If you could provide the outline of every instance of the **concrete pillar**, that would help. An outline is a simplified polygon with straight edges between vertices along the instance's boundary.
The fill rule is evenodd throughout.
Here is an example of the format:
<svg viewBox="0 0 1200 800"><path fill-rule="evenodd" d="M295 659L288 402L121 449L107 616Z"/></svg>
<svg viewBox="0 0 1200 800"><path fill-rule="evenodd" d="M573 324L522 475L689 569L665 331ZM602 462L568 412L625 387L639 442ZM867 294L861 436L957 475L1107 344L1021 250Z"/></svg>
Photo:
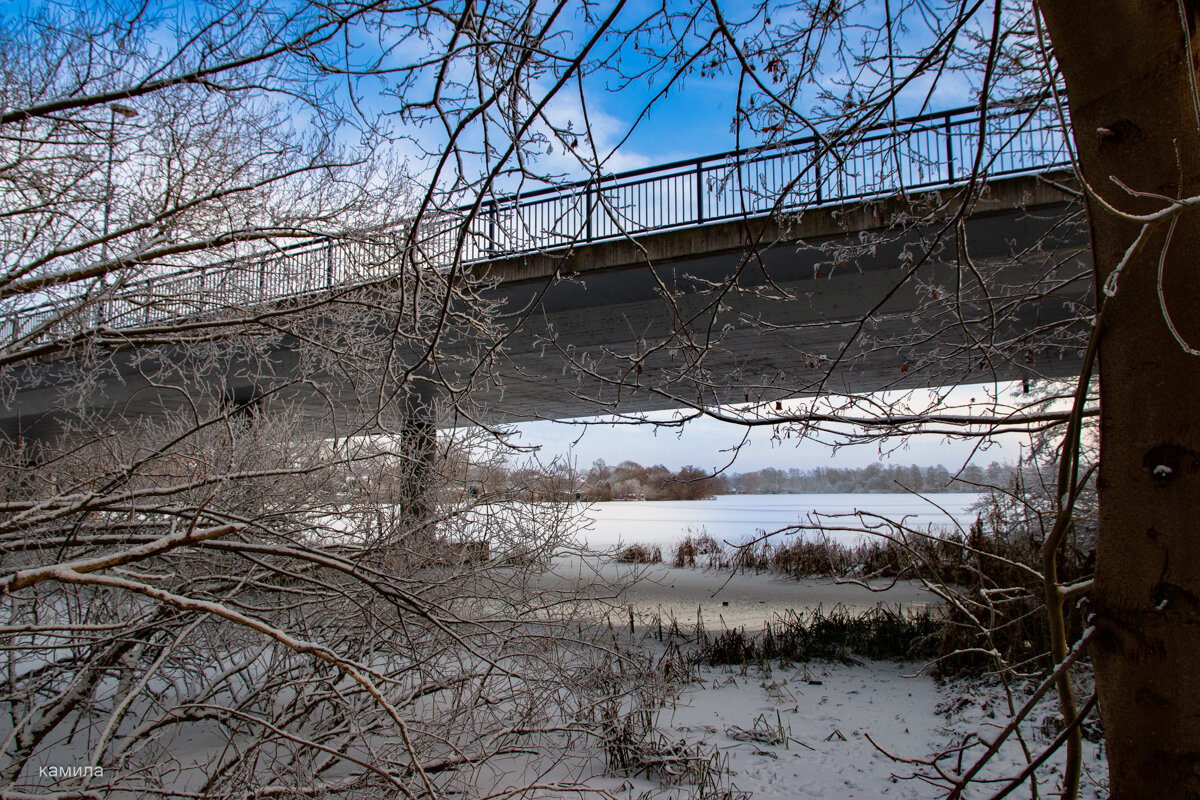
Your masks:
<svg viewBox="0 0 1200 800"><path fill-rule="evenodd" d="M261 410L262 400L262 391L254 384L248 385L228 385L218 400L220 411L229 415L231 419L250 421Z"/></svg>
<svg viewBox="0 0 1200 800"><path fill-rule="evenodd" d="M419 526L428 519L432 511L432 499L429 494L429 487L436 455L436 402L438 394L437 386L422 380L410 382L408 390L403 395L403 415L401 435L401 455L403 460L401 468L400 483L401 516L405 528L411 530Z"/></svg>
<svg viewBox="0 0 1200 800"><path fill-rule="evenodd" d="M49 485L41 485L35 478L35 474L43 465L45 444L42 440L18 436L12 444L13 459L16 470L16 479L12 488L13 499L34 500L42 499L46 496L57 492L57 477L51 473Z"/></svg>

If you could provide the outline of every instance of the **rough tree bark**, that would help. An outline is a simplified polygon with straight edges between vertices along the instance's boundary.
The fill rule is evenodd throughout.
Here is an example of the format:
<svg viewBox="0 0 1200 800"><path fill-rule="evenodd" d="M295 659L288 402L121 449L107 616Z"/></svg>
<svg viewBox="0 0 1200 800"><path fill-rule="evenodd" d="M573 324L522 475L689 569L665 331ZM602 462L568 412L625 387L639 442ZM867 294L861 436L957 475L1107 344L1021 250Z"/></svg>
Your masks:
<svg viewBox="0 0 1200 800"><path fill-rule="evenodd" d="M1200 357L1187 351L1170 331L1168 317L1191 348L1200 347L1200 285L1195 253L1200 252L1200 216L1190 207L1152 223L1125 215L1152 215L1171 206L1169 199L1200 196L1200 107L1197 100L1197 3L1110 1L1081 8L1077 3L1047 0L1040 5L1066 85L1081 171L1090 189L1088 203L1098 297L1119 267L1115 293L1107 299L1100 342L1100 381L1102 397L1099 541L1094 603L1096 633L1092 647L1101 712L1108 739L1112 797L1196 797L1200 795L1200 550L1196 513L1200 506L1200 418L1192 404L1200 392Z"/></svg>

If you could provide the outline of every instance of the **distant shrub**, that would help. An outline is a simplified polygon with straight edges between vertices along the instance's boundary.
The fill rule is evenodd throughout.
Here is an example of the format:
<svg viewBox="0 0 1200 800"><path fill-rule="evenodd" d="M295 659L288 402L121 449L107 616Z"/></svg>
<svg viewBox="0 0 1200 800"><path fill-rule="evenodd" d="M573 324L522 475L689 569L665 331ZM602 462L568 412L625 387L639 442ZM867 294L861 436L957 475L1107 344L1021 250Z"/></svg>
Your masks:
<svg viewBox="0 0 1200 800"><path fill-rule="evenodd" d="M676 544L673 554L672 563L674 567L687 567L706 566L712 568L721 568L729 566L725 561L725 549L722 543L707 533L686 535L681 541Z"/></svg>
<svg viewBox="0 0 1200 800"><path fill-rule="evenodd" d="M653 564L662 562L662 553L660 547L640 544L630 544L617 552L615 559L618 563L633 564Z"/></svg>

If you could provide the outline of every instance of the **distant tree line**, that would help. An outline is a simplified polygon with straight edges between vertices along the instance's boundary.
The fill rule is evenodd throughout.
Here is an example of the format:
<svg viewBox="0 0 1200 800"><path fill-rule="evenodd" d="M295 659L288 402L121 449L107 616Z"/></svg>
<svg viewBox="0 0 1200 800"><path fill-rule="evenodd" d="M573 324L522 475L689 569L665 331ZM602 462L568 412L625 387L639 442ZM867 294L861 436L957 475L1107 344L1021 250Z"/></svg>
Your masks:
<svg viewBox="0 0 1200 800"><path fill-rule="evenodd" d="M1012 483L1014 469L1007 465L993 462L985 468L972 464L954 473L941 465L928 467L874 464L859 469L820 467L809 470L766 468L752 472L734 474L727 479L728 491L747 494L804 493L880 493L913 491L925 493L952 491L971 491L981 485L1005 486Z"/></svg>
<svg viewBox="0 0 1200 800"><path fill-rule="evenodd" d="M560 460L544 464L505 467L496 463L464 463L461 468L464 489L459 494L472 497L514 497L528 500L554 502L628 500L695 500L732 492L728 480L695 466L686 466L678 470L671 470L662 465L644 466L632 461L624 461L612 467L601 459L596 461L585 473Z"/></svg>
<svg viewBox="0 0 1200 800"><path fill-rule="evenodd" d="M702 499L721 494L835 493L859 493L971 491L981 486L1012 484L1013 467L994 462L985 467L970 465L957 472L952 472L942 465L928 467L872 464L860 469L820 467L809 470L768 468L745 473L712 475L709 471L690 465L674 471L662 465L645 466L628 459L612 467L601 458L576 479L574 494L580 499L595 501L630 499L655 500L683 500Z"/></svg>

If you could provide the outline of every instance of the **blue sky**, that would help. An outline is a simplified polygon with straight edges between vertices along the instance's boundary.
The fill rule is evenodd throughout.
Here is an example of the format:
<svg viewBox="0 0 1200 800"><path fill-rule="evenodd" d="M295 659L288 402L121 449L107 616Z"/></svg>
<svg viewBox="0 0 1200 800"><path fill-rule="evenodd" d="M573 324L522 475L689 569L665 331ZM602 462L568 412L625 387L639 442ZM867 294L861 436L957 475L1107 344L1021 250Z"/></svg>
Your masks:
<svg viewBox="0 0 1200 800"><path fill-rule="evenodd" d="M614 158L611 171L708 155L762 143L743 127L740 140L732 125L738 94L738 74L726 68L693 71L672 81L668 91L660 96L672 76L664 71L623 85L602 70L588 74L583 85L593 126L601 133L599 144L612 146L628 134ZM977 99L973 86L962 73L947 71L936 80L920 75L900 90L894 107L899 117L972 105ZM851 19L849 44L856 48L884 19L885 0L869 0L845 4ZM929 42L931 33L919 17L911 16L894 44L898 62L903 63L905 50L911 53ZM737 0L720 4L728 20L760 20L759 4ZM831 47L820 70L826 84L843 75L846 66L837 62L843 50ZM631 2L623 19L640 19L655 3ZM626 49L608 60L619 57L629 72L646 64ZM802 97L797 104L804 110L817 107L819 86L813 84L810 96ZM788 12L781 3L767 6L776 26ZM579 101L571 99L559 105L564 113L573 112ZM639 119L639 113L649 104L649 111ZM748 84L741 102L750 94ZM669 2L666 7L680 7ZM936 14L936 3L930 12Z"/></svg>
<svg viewBox="0 0 1200 800"><path fill-rule="evenodd" d="M743 127L739 135L731 126L738 98L739 78L736 62L674 77L674 65L629 80L647 66L646 60L627 45L605 40L594 49L582 80L582 93L586 99L588 126L601 156L611 152L603 167L609 173L723 152L737 147L761 144L761 138ZM949 70L936 80L921 75L900 89L895 105L897 116L968 106L977 100L969 78ZM863 40L880 36L876 30L884 16L885 0L866 0L847 4L851 21L847 35L852 48L863 47ZM843 51L831 45L822 60L819 81L795 102L804 112L830 102L818 94L846 73L847 65L838 61ZM575 131L586 128L577 82L569 81L546 107L546 115L556 123L573 122ZM915 14L895 43L897 61L903 64L905 52L914 53L932 36L928 26L939 24L935 2L932 21ZM553 151L536 157L537 168L575 178L588 177L573 156L556 143ZM558 19L554 41L566 53L573 53L588 37L579 18L568 12ZM402 145L398 152L416 158L420 149L439 154L438 139L444 132L439 124L427 124L404 131L413 138L411 149ZM728 20L755 20L744 32L748 36L761 29L755 3L733 0L721 6ZM402 42L391 54L394 65L427 58L430 42ZM661 6L648 0L629 0L615 27L630 25ZM386 98L384 85L365 81L359 87L367 106L377 102L385 113L397 101ZM554 77L545 74L530 86L530 97L539 98L550 89ZM407 94L414 97L430 88L431 73L416 83ZM769 10L777 27L789 11L774 3ZM592 5L596 16L607 14L612 4ZM664 7L674 10L691 8L693 4L667 2ZM461 140L470 146L479 144L480 139L472 133ZM760 62L754 64L765 83L771 83ZM706 37L709 27L690 41L690 46ZM608 68L619 63L626 80ZM741 99L744 105L750 93L748 82ZM579 153L589 152L581 139ZM501 191L516 188L502 182ZM883 80L869 75L866 83Z"/></svg>

